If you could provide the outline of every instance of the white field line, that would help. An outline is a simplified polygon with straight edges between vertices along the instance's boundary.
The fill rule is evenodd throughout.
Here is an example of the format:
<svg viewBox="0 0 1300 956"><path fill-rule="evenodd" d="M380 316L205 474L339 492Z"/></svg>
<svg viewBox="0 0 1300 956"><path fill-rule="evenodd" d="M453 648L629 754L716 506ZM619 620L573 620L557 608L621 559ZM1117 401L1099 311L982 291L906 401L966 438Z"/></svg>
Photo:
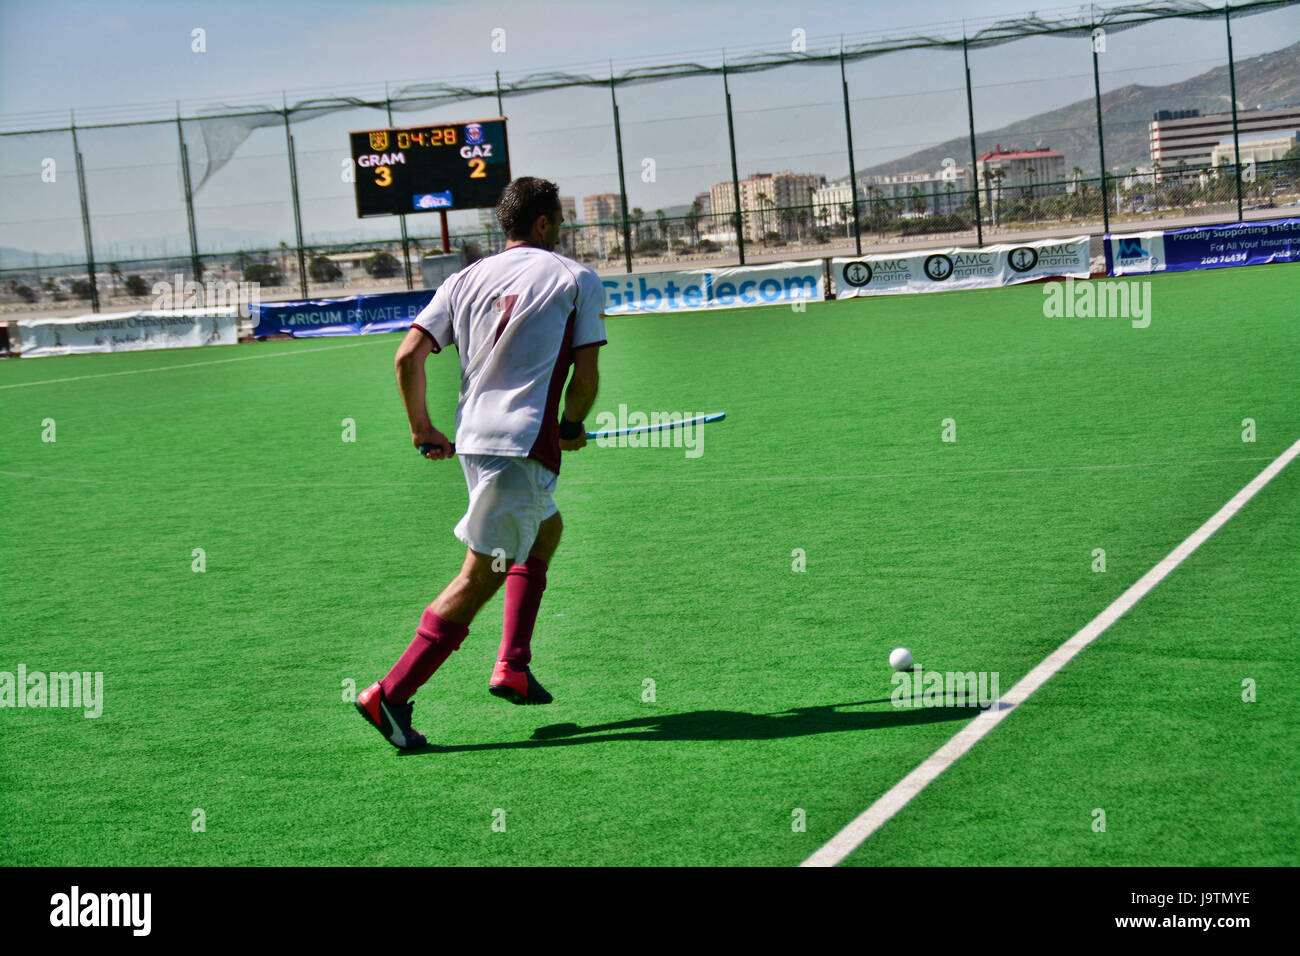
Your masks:
<svg viewBox="0 0 1300 956"><path fill-rule="evenodd" d="M159 372L244 361L310 354L318 352L359 347L370 344L370 342L359 342L317 348L281 351L271 353L212 360L141 369L126 370L54 379L0 385L0 389L9 389L118 376ZM388 341L391 345L391 339L377 338L377 341Z"/></svg>
<svg viewBox="0 0 1300 956"><path fill-rule="evenodd" d="M1247 502L1300 453L1300 440L1297 440L1198 529L1084 627L1029 672L993 705L973 720L802 863L803 867L834 866L842 861L1063 667L1146 595L1243 507Z"/></svg>

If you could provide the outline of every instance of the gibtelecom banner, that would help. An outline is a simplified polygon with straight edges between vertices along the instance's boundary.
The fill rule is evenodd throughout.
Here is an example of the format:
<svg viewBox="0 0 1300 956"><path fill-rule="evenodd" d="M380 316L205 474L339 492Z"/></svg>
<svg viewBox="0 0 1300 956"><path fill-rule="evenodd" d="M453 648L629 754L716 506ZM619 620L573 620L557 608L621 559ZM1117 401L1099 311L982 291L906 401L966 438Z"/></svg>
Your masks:
<svg viewBox="0 0 1300 956"><path fill-rule="evenodd" d="M1175 230L1133 233L1120 235L1107 234L1104 244L1107 272L1113 276L1300 261L1300 218L1189 227Z"/></svg>
<svg viewBox="0 0 1300 956"><path fill-rule="evenodd" d="M283 334L299 337L370 334L405 330L433 296L433 290L368 295L322 300L307 300L250 306L255 337Z"/></svg>
<svg viewBox="0 0 1300 956"><path fill-rule="evenodd" d="M606 298L605 313L609 315L656 314L818 301L825 300L824 263L819 259L806 262L786 262L743 267L706 268L602 278Z"/></svg>
<svg viewBox="0 0 1300 956"><path fill-rule="evenodd" d="M25 358L88 353L130 351L236 344L239 310L235 305L221 308L166 311L138 311L110 314L95 314L72 317L17 320L21 355Z"/></svg>
<svg viewBox="0 0 1300 956"><path fill-rule="evenodd" d="M895 255L870 255L858 258L835 258L831 260L836 297L841 298L913 292L933 292L960 289L997 287L1055 277L1088 278L1090 272L1089 237L1080 236L1068 239L1053 239L976 248L933 249Z"/></svg>

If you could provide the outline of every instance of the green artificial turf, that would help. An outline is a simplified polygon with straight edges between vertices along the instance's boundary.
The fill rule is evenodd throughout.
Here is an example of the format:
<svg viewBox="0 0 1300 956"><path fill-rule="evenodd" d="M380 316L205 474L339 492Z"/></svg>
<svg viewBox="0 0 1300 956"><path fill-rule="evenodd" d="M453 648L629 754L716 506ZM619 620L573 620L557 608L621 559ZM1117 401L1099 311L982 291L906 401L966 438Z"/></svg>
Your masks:
<svg viewBox="0 0 1300 956"><path fill-rule="evenodd" d="M930 670L997 671L1004 691L1182 541L1300 435L1294 265L1152 277L1152 324L1137 330L1125 319L1045 319L1042 285L699 314L609 319L597 410L727 412L727 422L705 426L701 458L673 448L589 448L566 456L556 496L566 524L534 638L534 669L557 702L518 709L486 694L502 621L499 596L476 619L465 645L416 697L415 723L438 748L399 756L343 700L382 675L408 643L422 610L459 567L464 549L450 534L466 503L459 464L422 460L412 449L391 371L398 336L257 343L233 347L3 362L0 388L0 488L9 518L0 551L5 626L0 670L104 672L103 716L65 709L0 709L0 862L24 864L798 864L964 725L969 709L892 707L888 650L902 643ZM1191 559L854 855L852 863L1297 863L1295 687L1283 670L1295 657L1297 479L1292 465ZM450 431L459 369L450 350L428 362L433 421ZM1239 702L1243 678L1257 678L1259 701ZM1090 831L1095 807L1108 810L1107 833ZM1255 419L1257 441L1242 442L1242 419ZM1106 549L1106 573L1092 572L1094 548ZM57 442L41 442L44 419L56 421ZM956 443L940 441L946 418L956 420Z"/></svg>

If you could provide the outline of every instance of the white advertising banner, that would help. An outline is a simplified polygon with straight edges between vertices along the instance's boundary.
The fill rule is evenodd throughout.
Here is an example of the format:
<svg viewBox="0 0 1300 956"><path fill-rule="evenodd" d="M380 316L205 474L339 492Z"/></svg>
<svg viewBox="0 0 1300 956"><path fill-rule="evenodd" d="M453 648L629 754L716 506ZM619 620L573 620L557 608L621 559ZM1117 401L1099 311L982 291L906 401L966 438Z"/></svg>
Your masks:
<svg viewBox="0 0 1300 956"><path fill-rule="evenodd" d="M837 299L874 295L997 287L1049 278L1070 277L1086 279L1090 274L1089 237L1080 236L1068 239L1053 239L976 248L933 249L894 255L870 255L857 258L835 258L831 260Z"/></svg>
<svg viewBox="0 0 1300 956"><path fill-rule="evenodd" d="M601 277L605 292L606 315L655 314L768 305L787 305L797 302L824 301L826 292L823 259L804 262L785 262L742 267L699 268L678 271Z"/></svg>
<svg viewBox="0 0 1300 956"><path fill-rule="evenodd" d="M238 306L220 308L167 311L139 311L57 318L17 319L21 355L25 358L87 353L110 352L236 344L240 314Z"/></svg>

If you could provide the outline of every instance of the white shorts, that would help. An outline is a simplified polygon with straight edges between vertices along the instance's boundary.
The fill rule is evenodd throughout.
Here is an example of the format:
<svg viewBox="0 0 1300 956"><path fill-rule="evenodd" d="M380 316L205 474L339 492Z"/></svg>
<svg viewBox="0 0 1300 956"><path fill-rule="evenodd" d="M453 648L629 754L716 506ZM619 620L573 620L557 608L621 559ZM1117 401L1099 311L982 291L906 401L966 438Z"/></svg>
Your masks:
<svg viewBox="0 0 1300 956"><path fill-rule="evenodd" d="M540 523L559 511L552 498L559 477L533 459L490 455L465 454L459 456L468 486L469 502L467 512L454 529L454 534L472 550L481 554L494 555L499 548L506 557L521 563L526 562L536 538Z"/></svg>

